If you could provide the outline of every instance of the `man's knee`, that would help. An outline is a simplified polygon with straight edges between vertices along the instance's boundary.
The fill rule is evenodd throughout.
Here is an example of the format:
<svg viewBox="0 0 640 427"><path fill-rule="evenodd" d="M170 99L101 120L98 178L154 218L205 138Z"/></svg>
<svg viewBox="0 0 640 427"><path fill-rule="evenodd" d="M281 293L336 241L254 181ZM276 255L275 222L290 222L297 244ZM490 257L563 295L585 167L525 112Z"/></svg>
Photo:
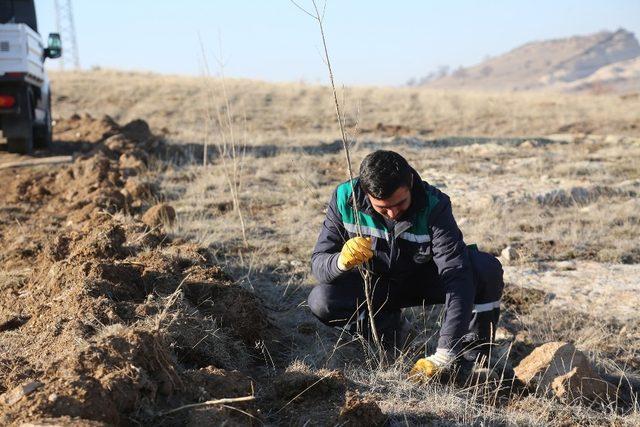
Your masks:
<svg viewBox="0 0 640 427"><path fill-rule="evenodd" d="M313 315L317 317L321 321L327 325L332 320L332 311L329 303L330 299L330 289L327 288L331 285L328 285L321 284L314 287L308 297L308 305Z"/></svg>
<svg viewBox="0 0 640 427"><path fill-rule="evenodd" d="M308 297L307 302L312 314L325 324L331 326L342 326L352 321L357 317L358 295L353 293L355 288L353 284L346 282L338 285L320 284L313 288Z"/></svg>
<svg viewBox="0 0 640 427"><path fill-rule="evenodd" d="M496 296L497 299L501 299L504 287L504 281L502 264L500 262L496 257L492 255L487 253L487 282L490 283L491 290L490 293Z"/></svg>
<svg viewBox="0 0 640 427"><path fill-rule="evenodd" d="M477 251L471 255L474 274L478 287L477 297L483 300L490 301L496 301L501 298L504 286L503 271L500 261L494 256L488 253Z"/></svg>

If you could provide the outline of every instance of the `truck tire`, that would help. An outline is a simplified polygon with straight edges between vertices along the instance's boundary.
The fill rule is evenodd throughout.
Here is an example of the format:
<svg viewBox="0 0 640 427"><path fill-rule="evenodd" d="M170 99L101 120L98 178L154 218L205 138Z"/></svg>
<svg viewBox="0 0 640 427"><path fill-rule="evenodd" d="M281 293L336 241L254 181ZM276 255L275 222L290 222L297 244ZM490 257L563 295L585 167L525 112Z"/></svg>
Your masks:
<svg viewBox="0 0 640 427"><path fill-rule="evenodd" d="M52 139L51 107L51 95L49 94L48 98L48 102L45 120L45 123L42 125L35 126L34 131L34 147L38 149L48 149L51 147Z"/></svg>
<svg viewBox="0 0 640 427"><path fill-rule="evenodd" d="M33 150L33 137L29 138L27 137L23 138L7 138L7 147L8 151L12 153L23 154L31 154Z"/></svg>
<svg viewBox="0 0 640 427"><path fill-rule="evenodd" d="M33 125L34 115L32 102L33 98L31 89L27 89L24 103L24 108L21 115L11 122L11 125L6 127L7 148L9 152L21 154L31 154L34 146L34 129Z"/></svg>

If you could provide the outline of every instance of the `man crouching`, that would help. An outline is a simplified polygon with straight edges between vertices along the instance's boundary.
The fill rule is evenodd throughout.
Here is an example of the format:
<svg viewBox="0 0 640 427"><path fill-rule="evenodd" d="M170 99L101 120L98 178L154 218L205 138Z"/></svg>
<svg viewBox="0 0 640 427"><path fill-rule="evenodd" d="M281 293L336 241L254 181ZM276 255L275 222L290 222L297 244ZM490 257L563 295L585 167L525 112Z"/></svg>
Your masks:
<svg viewBox="0 0 640 427"><path fill-rule="evenodd" d="M313 314L326 325L344 327L354 332L359 320L361 325L367 316L363 278L357 270L366 263L372 275L372 300L376 329L385 348L394 348L407 324L400 310L407 307L444 303L444 317L435 353L417 362L412 372L429 377L449 369L456 360L465 361L485 360L493 339L500 312L500 300L503 288L503 272L500 262L493 256L466 245L454 218L449 197L423 180L402 156L394 152L380 150L367 155L361 164L359 177L339 185L332 195L320 233L312 255L312 271L319 283L309 294L308 303ZM352 209L355 198L357 210ZM358 223L362 236L358 236Z"/></svg>

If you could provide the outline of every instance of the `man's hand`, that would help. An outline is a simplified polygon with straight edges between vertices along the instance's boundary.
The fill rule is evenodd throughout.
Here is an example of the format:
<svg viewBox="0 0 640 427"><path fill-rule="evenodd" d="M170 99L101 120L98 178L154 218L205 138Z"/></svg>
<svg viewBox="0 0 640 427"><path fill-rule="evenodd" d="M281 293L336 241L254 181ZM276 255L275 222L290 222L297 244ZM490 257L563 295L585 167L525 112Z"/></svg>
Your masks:
<svg viewBox="0 0 640 427"><path fill-rule="evenodd" d="M418 360L409 373L409 379L418 383L426 382L444 372L450 368L455 358L453 354L450 350L442 349L437 349L435 354Z"/></svg>
<svg viewBox="0 0 640 427"><path fill-rule="evenodd" d="M350 239L344 244L338 259L338 268L341 270L346 271L369 260L373 257L373 252L371 248L371 238L358 236Z"/></svg>

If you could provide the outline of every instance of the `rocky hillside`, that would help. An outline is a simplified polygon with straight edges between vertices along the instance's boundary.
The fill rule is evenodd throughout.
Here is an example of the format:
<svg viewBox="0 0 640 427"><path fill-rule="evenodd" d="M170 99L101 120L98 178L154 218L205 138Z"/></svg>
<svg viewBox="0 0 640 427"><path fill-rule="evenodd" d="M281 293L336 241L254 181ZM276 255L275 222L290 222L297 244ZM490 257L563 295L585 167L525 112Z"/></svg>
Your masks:
<svg viewBox="0 0 640 427"><path fill-rule="evenodd" d="M551 89L565 91L632 91L640 88L640 45L634 34L623 29L612 32L605 31L589 35L542 41L528 43L502 55L487 60L474 66L459 69L453 73L426 83L430 86L440 88L456 88L518 91Z"/></svg>

